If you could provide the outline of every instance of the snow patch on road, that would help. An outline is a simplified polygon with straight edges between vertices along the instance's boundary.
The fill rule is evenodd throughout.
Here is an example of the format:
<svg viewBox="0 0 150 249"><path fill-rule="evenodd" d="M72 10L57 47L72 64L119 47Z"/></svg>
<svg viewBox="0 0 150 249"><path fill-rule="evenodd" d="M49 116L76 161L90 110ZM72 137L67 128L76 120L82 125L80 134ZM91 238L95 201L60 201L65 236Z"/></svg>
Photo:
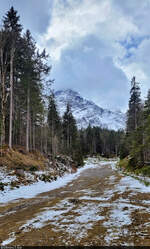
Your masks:
<svg viewBox="0 0 150 249"><path fill-rule="evenodd" d="M143 183L136 179L131 176L125 176L123 177L122 177L119 183L116 188L118 191L123 192L127 190L131 190L134 194L136 192L145 193L149 193L150 191L150 186L145 186L144 183Z"/></svg>
<svg viewBox="0 0 150 249"><path fill-rule="evenodd" d="M16 239L16 237L13 232L10 236L11 237L5 240L1 243L1 246L5 246L11 243L12 242Z"/></svg>
<svg viewBox="0 0 150 249"><path fill-rule="evenodd" d="M110 199L109 195L108 197L104 196L105 197L101 196L103 197L96 197L86 196L82 196L84 197L79 197L80 200L85 200L98 201L106 201Z"/></svg>
<svg viewBox="0 0 150 249"><path fill-rule="evenodd" d="M88 230L92 228L95 223L100 220L104 220L106 218L98 213L102 210L101 209L99 205L95 205L95 203L88 203L87 205L79 204L79 207L73 209L74 215L70 217L70 215L65 217L61 222L59 225L59 223L57 224L55 229L56 231L65 229L66 231L70 236L75 238L79 240L86 236Z"/></svg>
<svg viewBox="0 0 150 249"><path fill-rule="evenodd" d="M99 215L98 213L100 210L98 206L91 204L89 204L85 206L82 206L78 209L74 210L80 215L76 217L75 220L76 223L83 223L85 224L91 222L98 221L104 219L104 217Z"/></svg>
<svg viewBox="0 0 150 249"><path fill-rule="evenodd" d="M107 229L107 235L105 236L105 240L108 245L111 245L112 241L119 239L122 234L123 230L123 226L127 226L131 224L132 223L130 215L131 214L129 210L124 210L123 205L120 205L120 202L119 204L114 206L112 210L110 212L108 221L104 222L103 224Z"/></svg>
<svg viewBox="0 0 150 249"><path fill-rule="evenodd" d="M35 229L41 228L49 224L57 223L59 220L63 218L63 216L62 215L67 213L68 212L72 209L72 204L68 202L65 200L63 200L54 207L50 208L45 208L43 212L39 213L33 218L32 219L27 221L24 225L19 228L25 232L26 232L30 229L36 228Z"/></svg>
<svg viewBox="0 0 150 249"><path fill-rule="evenodd" d="M101 208L99 205L95 205L95 203L88 203L88 205L84 205L80 204L76 208L76 204L72 202L69 198L58 203L55 207L49 208L38 214L33 218L32 219L27 221L24 225L19 228L25 232L28 232L29 230L34 228L37 229L41 228L47 225L53 225L52 229L55 231L64 231L64 230L70 235L68 236L74 237L80 239L84 237L87 233L88 230L91 229L95 222L100 221L98 220L103 220L106 218L103 216L99 215L100 210L101 212ZM69 214L70 210L73 214Z"/></svg>
<svg viewBox="0 0 150 249"><path fill-rule="evenodd" d="M120 198L111 205L109 206L111 209L108 218L109 219L102 224L107 228L107 235L105 236L105 240L107 244L108 245L112 245L113 242L118 239L122 236L126 235L129 233L128 226L132 224L132 215L131 217L132 212L136 210L138 211L139 209L145 211L147 211L147 208L144 207L139 205L134 205L130 203L129 204L129 200L121 198ZM124 243L126 244L121 244L124 245L130 245L132 244Z"/></svg>

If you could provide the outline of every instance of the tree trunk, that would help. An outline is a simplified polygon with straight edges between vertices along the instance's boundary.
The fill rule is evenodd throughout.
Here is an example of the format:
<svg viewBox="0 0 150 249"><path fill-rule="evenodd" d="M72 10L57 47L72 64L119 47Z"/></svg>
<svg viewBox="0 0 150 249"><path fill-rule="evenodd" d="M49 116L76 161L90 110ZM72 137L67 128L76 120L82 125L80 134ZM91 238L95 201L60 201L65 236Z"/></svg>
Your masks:
<svg viewBox="0 0 150 249"><path fill-rule="evenodd" d="M23 126L22 125L21 114L19 110L19 118L20 122L19 129L19 144L22 145L22 132Z"/></svg>
<svg viewBox="0 0 150 249"><path fill-rule="evenodd" d="M29 145L30 144L29 146L31 151L33 149L32 140L32 121L30 116L29 130L30 130L29 141L30 141Z"/></svg>
<svg viewBox="0 0 150 249"><path fill-rule="evenodd" d="M43 128L41 123L41 137L40 150L42 154L43 152Z"/></svg>
<svg viewBox="0 0 150 249"><path fill-rule="evenodd" d="M1 92L1 144L2 146L5 142L5 126L6 110L6 105L8 94L8 92L6 92L6 85L5 87L7 65L7 55L4 62L3 57L3 50L1 47L0 51L0 55L1 65L0 72Z"/></svg>
<svg viewBox="0 0 150 249"><path fill-rule="evenodd" d="M29 134L30 128L29 130L30 126L30 91L28 86L27 95L27 118L26 122L27 120L26 129L26 151L29 152Z"/></svg>
<svg viewBox="0 0 150 249"><path fill-rule="evenodd" d="M1 123L2 121L1 128L1 144L4 144L5 142L5 119L6 115L5 108L5 78L3 74L2 79L2 90L1 105L1 110L2 118Z"/></svg>
<svg viewBox="0 0 150 249"><path fill-rule="evenodd" d="M47 155L47 135L48 137L47 130L47 125L45 123L44 130L44 151Z"/></svg>
<svg viewBox="0 0 150 249"><path fill-rule="evenodd" d="M13 114L13 69L14 53L14 48L12 48L11 51L10 66L10 110L9 125L9 147L11 150L12 146L12 130Z"/></svg>
<svg viewBox="0 0 150 249"><path fill-rule="evenodd" d="M35 128L34 119L33 121L33 137L32 135L33 141L33 150L35 150Z"/></svg>
<svg viewBox="0 0 150 249"><path fill-rule="evenodd" d="M53 161L54 159L54 136L53 123L53 119L52 121L51 134L51 146L52 156Z"/></svg>

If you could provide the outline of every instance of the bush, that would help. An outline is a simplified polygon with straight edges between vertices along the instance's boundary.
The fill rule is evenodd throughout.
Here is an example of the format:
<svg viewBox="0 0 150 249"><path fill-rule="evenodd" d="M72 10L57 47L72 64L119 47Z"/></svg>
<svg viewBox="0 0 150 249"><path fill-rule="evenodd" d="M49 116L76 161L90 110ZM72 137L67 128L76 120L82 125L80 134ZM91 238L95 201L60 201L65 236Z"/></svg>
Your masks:
<svg viewBox="0 0 150 249"><path fill-rule="evenodd" d="M34 172L38 170L36 166L31 166L29 170L32 172Z"/></svg>
<svg viewBox="0 0 150 249"><path fill-rule="evenodd" d="M4 191L4 185L1 181L0 183L0 190L3 191Z"/></svg>
<svg viewBox="0 0 150 249"><path fill-rule="evenodd" d="M75 163L77 166L77 167L85 165L84 164L84 162L82 154L80 152L76 153L73 157L73 159Z"/></svg>
<svg viewBox="0 0 150 249"><path fill-rule="evenodd" d="M40 180L46 182L51 182L52 181L52 177L49 175L42 174L40 177ZM57 181L57 178L56 179ZM54 178L54 180L55 180L55 179Z"/></svg>
<svg viewBox="0 0 150 249"><path fill-rule="evenodd" d="M118 167L119 166L121 168L125 168L125 170L128 166L129 159L127 157L123 159L119 161Z"/></svg>
<svg viewBox="0 0 150 249"><path fill-rule="evenodd" d="M142 175L145 176L150 176L150 166L144 166L144 167L140 169Z"/></svg>
<svg viewBox="0 0 150 249"><path fill-rule="evenodd" d="M135 157L133 157L129 159L128 166L129 168L134 169L137 167L138 161Z"/></svg>

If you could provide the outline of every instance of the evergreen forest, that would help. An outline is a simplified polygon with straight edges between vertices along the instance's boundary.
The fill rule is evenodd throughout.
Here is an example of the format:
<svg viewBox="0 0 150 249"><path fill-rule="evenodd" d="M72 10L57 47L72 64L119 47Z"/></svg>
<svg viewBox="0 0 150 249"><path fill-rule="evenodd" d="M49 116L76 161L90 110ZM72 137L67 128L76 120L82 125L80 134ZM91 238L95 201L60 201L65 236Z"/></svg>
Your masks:
<svg viewBox="0 0 150 249"><path fill-rule="evenodd" d="M0 32L0 141L1 147L7 145L9 149L16 148L24 148L26 152L35 151L37 150L44 154L49 154L54 158L59 154L64 154L72 156L74 160L78 162L78 166L83 164L83 156L97 154L110 157L119 155L121 139L124 135L123 131L113 131L106 128L94 127L89 126L88 128L80 130L77 129L76 121L72 114L71 107L68 102L64 116L60 117L55 99L55 95L52 89L54 82L51 78L51 66L49 62L50 57L44 48L40 52L30 30L24 31L23 27L20 21L20 17L15 9L12 7L5 15L2 21L2 26Z"/></svg>

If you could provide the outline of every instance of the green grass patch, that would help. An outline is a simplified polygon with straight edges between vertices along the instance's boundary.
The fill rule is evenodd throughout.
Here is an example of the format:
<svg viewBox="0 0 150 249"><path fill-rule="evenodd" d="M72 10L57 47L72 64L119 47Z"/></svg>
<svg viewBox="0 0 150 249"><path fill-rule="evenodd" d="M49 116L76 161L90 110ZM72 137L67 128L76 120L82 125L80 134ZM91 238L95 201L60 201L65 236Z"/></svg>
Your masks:
<svg viewBox="0 0 150 249"><path fill-rule="evenodd" d="M150 184L150 182L145 180L146 179L140 179L140 176L149 177L150 177L150 166L148 165L143 166L142 168L137 168L139 167L132 166L132 160L127 158L125 158L121 160L118 163L118 167L123 170L123 174L126 176L130 176L137 180L138 180L146 186L149 186Z"/></svg>
<svg viewBox="0 0 150 249"><path fill-rule="evenodd" d="M127 169L128 167L129 159L127 158L123 158L125 159L121 159L118 163L118 167L123 169Z"/></svg>
<svg viewBox="0 0 150 249"><path fill-rule="evenodd" d="M145 166L139 169L136 169L135 172L137 175L141 175L150 177L150 166L146 165L148 166Z"/></svg>

